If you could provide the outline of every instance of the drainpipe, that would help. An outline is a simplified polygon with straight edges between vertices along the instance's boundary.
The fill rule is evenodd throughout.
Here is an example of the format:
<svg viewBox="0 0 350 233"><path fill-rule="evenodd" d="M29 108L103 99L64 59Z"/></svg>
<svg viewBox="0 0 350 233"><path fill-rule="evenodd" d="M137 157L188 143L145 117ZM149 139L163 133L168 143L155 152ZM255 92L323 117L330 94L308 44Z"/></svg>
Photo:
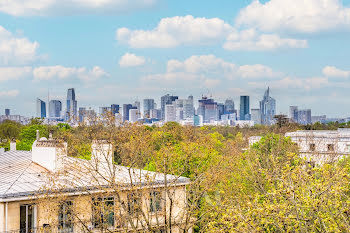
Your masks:
<svg viewBox="0 0 350 233"><path fill-rule="evenodd" d="M5 207L5 232L9 231L8 230L8 202L6 202Z"/></svg>

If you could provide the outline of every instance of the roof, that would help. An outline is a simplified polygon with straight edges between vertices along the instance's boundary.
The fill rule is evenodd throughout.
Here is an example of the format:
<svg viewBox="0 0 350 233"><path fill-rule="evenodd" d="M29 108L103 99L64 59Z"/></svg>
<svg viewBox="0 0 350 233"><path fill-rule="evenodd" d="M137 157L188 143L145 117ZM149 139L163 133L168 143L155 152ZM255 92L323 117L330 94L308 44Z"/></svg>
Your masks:
<svg viewBox="0 0 350 233"><path fill-rule="evenodd" d="M98 164L98 169L93 169L93 164L89 161L72 157L64 157L62 163L62 168L58 173L53 173L32 161L30 151L9 151L0 155L0 202L5 201L7 199L28 197L41 193L52 184L51 180L54 178L56 187L60 187L67 192L72 192L96 188L97 187L109 187L111 179L104 179L114 177L115 183L118 187L130 188L131 184L144 186L151 185L163 185L165 179L164 174L138 169L134 169L122 166L115 165L111 168L105 163ZM181 177L171 175L167 175L168 182L174 185L185 185L189 183L189 178Z"/></svg>
<svg viewBox="0 0 350 233"><path fill-rule="evenodd" d="M301 130L294 132L290 132L286 133L286 136L293 137L311 137L330 138L338 138L342 137L347 138L349 137L350 139L350 129L346 128L342 129L334 130Z"/></svg>

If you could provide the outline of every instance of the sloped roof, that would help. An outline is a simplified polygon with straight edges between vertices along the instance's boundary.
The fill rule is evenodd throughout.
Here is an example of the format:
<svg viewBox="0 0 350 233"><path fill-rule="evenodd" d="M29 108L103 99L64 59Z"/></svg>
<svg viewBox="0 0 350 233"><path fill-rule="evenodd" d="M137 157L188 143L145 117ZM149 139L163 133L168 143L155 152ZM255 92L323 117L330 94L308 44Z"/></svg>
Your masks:
<svg viewBox="0 0 350 233"><path fill-rule="evenodd" d="M69 192L77 191L99 187L109 187L114 176L115 186L129 188L131 184L144 186L149 185L163 185L165 179L164 174L138 169L134 169L122 166L109 166L105 163L100 163L97 168L89 161L71 157L64 157L62 163L62 168L58 173L53 173L32 161L30 151L10 151L0 155L0 202L10 198L29 197L46 190L50 187L61 188ZM167 175L167 182L178 185L183 185L189 183L189 179L182 177Z"/></svg>

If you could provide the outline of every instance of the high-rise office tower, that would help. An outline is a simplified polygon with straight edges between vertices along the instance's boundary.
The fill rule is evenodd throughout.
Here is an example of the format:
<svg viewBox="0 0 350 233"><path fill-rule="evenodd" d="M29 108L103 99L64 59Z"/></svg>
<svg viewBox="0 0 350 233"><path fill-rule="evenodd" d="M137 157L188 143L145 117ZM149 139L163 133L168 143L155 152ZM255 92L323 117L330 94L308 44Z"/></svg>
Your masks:
<svg viewBox="0 0 350 233"><path fill-rule="evenodd" d="M165 118L165 105L172 104L177 98L178 100L178 96L171 96L168 94L161 97L161 114L163 121Z"/></svg>
<svg viewBox="0 0 350 233"><path fill-rule="evenodd" d="M310 124L312 123L311 110L312 109L302 109L304 110L299 110L298 113L298 123L301 124L305 125Z"/></svg>
<svg viewBox="0 0 350 233"><path fill-rule="evenodd" d="M203 118L203 122L206 123L210 123L210 122L218 120L218 114L219 116L218 109L218 104L213 100L215 99L208 99L207 97L203 96L202 99L198 100L199 104L197 114L202 116Z"/></svg>
<svg viewBox="0 0 350 233"><path fill-rule="evenodd" d="M119 105L117 104L112 104L111 107L111 111L113 115L114 115L118 113L119 113Z"/></svg>
<svg viewBox="0 0 350 233"><path fill-rule="evenodd" d="M5 115L8 116L10 115L10 109L5 109Z"/></svg>
<svg viewBox="0 0 350 233"><path fill-rule="evenodd" d="M169 104L165 105L165 122L169 122L176 121L176 105L174 102L173 104Z"/></svg>
<svg viewBox="0 0 350 233"><path fill-rule="evenodd" d="M129 113L130 109L138 109L131 104L123 104L123 110L122 108L123 114L123 121L128 121L129 119Z"/></svg>
<svg viewBox="0 0 350 233"><path fill-rule="evenodd" d="M276 101L274 98L270 97L269 88L265 91L263 99L260 103L261 119L261 123L265 125L269 125L273 124L274 118L274 117L276 114Z"/></svg>
<svg viewBox="0 0 350 233"><path fill-rule="evenodd" d="M183 107L183 118L186 119L193 119L194 113L194 105L193 96L191 95L186 99L184 100Z"/></svg>
<svg viewBox="0 0 350 233"><path fill-rule="evenodd" d="M73 119L71 118L75 119L77 116L77 102L75 96L75 92L74 88L69 88L67 92L67 109L66 120Z"/></svg>
<svg viewBox="0 0 350 233"><path fill-rule="evenodd" d="M225 105L223 103L219 103L217 104L218 110L218 119L222 120L221 119L221 117L224 113L225 109Z"/></svg>
<svg viewBox="0 0 350 233"><path fill-rule="evenodd" d="M251 109L251 120L254 121L254 124L261 124L261 110L259 109Z"/></svg>
<svg viewBox="0 0 350 233"><path fill-rule="evenodd" d="M99 107L99 112L101 115L105 115L109 113L110 111L111 113L111 108L109 107Z"/></svg>
<svg viewBox="0 0 350 233"><path fill-rule="evenodd" d="M135 108L136 109L130 109L129 112L129 122L133 123L139 121L137 120L141 118L140 110Z"/></svg>
<svg viewBox="0 0 350 233"><path fill-rule="evenodd" d="M36 102L36 107L37 117L42 118L46 118L46 103L40 99L38 98Z"/></svg>
<svg viewBox="0 0 350 233"><path fill-rule="evenodd" d="M291 120L291 121L296 123L297 121L298 123L298 107L296 106L290 106L289 109L289 117Z"/></svg>
<svg viewBox="0 0 350 233"><path fill-rule="evenodd" d="M139 110L141 111L141 105L139 101L135 101L133 105L135 107Z"/></svg>
<svg viewBox="0 0 350 233"><path fill-rule="evenodd" d="M79 122L83 122L85 117L86 117L86 114L87 112L85 107L80 107L79 110Z"/></svg>
<svg viewBox="0 0 350 233"><path fill-rule="evenodd" d="M249 96L240 96L240 120L250 120L250 103Z"/></svg>
<svg viewBox="0 0 350 233"><path fill-rule="evenodd" d="M231 99L227 99L225 102L225 114L234 113L235 111L234 101Z"/></svg>
<svg viewBox="0 0 350 233"><path fill-rule="evenodd" d="M144 118L150 118L150 110L155 109L154 105L155 103L154 104L154 99L144 99L143 102L143 108L144 114Z"/></svg>
<svg viewBox="0 0 350 233"><path fill-rule="evenodd" d="M62 105L61 101L57 100L51 100L49 103L49 117L52 118L59 118L61 117Z"/></svg>

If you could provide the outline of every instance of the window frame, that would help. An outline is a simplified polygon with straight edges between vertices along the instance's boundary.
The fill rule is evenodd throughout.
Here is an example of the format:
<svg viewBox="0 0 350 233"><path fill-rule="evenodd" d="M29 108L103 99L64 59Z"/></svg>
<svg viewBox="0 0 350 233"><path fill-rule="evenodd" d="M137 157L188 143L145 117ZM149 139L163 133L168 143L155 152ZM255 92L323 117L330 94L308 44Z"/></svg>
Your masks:
<svg viewBox="0 0 350 233"><path fill-rule="evenodd" d="M110 228L114 228L116 224L115 223L115 197L113 196L110 196L106 197L93 197L92 200L92 227L95 228L105 227ZM98 219L94 216L99 215Z"/></svg>
<svg viewBox="0 0 350 233"><path fill-rule="evenodd" d="M164 208L164 204L162 192L158 190L151 190L149 194L149 209L150 213L156 213L161 212Z"/></svg>
<svg viewBox="0 0 350 233"><path fill-rule="evenodd" d="M316 144L314 143L310 143L309 146L309 150L313 152L316 151Z"/></svg>
<svg viewBox="0 0 350 233"><path fill-rule="evenodd" d="M135 216L139 215L142 210L142 197L135 192L132 192L127 194L127 213L131 216Z"/></svg>
<svg viewBox="0 0 350 233"><path fill-rule="evenodd" d="M67 200L59 206L58 219L58 232L63 233L70 233L74 232L74 221L73 216L74 218L73 211L74 211L73 208L74 206L73 201L69 200ZM63 215L61 219L60 218L61 214ZM67 222L65 221L66 219L67 221ZM60 225L63 224L62 226ZM68 221L67 219L68 217Z"/></svg>
<svg viewBox="0 0 350 233"><path fill-rule="evenodd" d="M333 144L327 144L327 151L330 152L334 152L335 150L335 145Z"/></svg>
<svg viewBox="0 0 350 233"><path fill-rule="evenodd" d="M36 224L36 205L32 204L22 204L24 205L20 205L20 233L29 233L35 230ZM25 218L24 223L25 225L23 229L22 227L22 211L24 206L25 208ZM30 206L31 208L31 214L29 215L29 210ZM30 216L31 216L30 219L31 218L29 223L29 217Z"/></svg>

